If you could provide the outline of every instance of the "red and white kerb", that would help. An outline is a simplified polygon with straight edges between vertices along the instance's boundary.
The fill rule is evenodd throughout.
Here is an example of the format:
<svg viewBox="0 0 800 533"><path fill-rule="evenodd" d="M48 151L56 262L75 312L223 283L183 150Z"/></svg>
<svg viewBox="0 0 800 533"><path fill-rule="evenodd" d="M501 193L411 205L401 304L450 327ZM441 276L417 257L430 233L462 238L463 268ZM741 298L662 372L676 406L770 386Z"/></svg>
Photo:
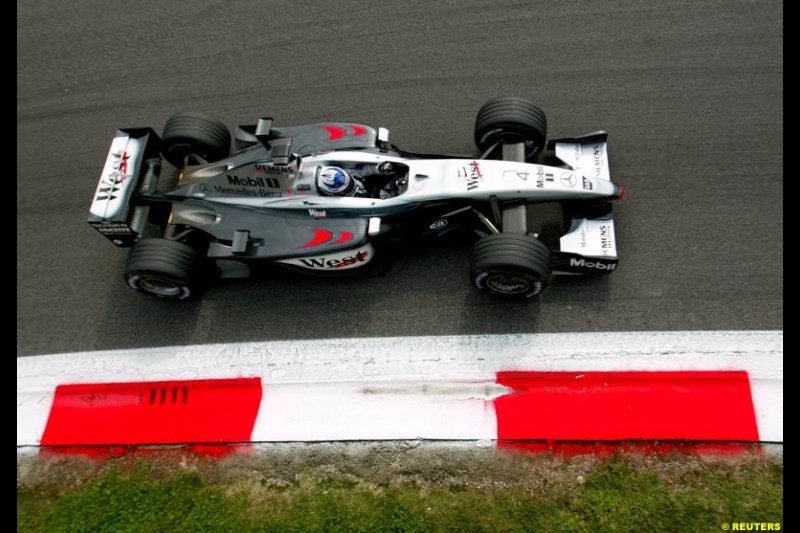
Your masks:
<svg viewBox="0 0 800 533"><path fill-rule="evenodd" d="M259 442L420 439L569 442L653 441L732 442L782 442L782 332L663 332L633 333L377 338L211 345L40 356L18 358L17 446L49 446L248 443Z"/></svg>

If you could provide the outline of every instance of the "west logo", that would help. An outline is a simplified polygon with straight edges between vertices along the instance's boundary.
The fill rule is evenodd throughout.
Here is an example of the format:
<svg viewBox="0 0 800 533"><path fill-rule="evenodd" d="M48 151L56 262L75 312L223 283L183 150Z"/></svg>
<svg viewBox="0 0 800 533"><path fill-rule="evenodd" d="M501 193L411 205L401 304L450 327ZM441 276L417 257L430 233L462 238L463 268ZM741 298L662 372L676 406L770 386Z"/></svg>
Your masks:
<svg viewBox="0 0 800 533"><path fill-rule="evenodd" d="M341 259L328 259L325 257L320 257L304 259L299 260L307 267L317 269L335 269L351 267L360 263L364 263L369 255L368 251L362 250L351 256L342 257Z"/></svg>
<svg viewBox="0 0 800 533"><path fill-rule="evenodd" d="M114 171L104 178L98 190L98 194L95 200L112 200L118 197L114 194L119 192L121 188L120 185L124 182L125 176L118 171Z"/></svg>
<svg viewBox="0 0 800 533"><path fill-rule="evenodd" d="M469 163L470 167L470 172L467 181L467 191L472 190L478 188L479 184L479 181L483 179L479 166L478 161L473 161Z"/></svg>

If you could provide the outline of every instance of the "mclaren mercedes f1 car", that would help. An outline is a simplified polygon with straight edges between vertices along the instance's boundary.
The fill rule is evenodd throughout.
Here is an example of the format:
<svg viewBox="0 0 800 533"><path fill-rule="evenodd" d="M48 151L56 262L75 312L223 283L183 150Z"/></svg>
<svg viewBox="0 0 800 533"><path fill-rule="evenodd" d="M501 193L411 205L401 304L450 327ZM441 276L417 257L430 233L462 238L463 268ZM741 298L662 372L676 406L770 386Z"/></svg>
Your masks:
<svg viewBox="0 0 800 533"><path fill-rule="evenodd" d="M542 293L554 275L609 274L619 264L611 202L623 197L623 189L610 178L606 131L547 142L547 119L541 107L523 98L502 97L485 102L477 114L474 133L478 156L433 155L406 152L390 143L388 129L343 121L277 127L271 117L259 118L256 124L237 126L232 134L222 122L200 113L179 113L169 117L160 136L148 127L118 129L113 139L88 213L88 223L117 246L130 248L123 279L135 290L161 299L186 300L212 277L248 277L256 264L266 262L314 274L349 274L375 264L401 242L440 237L462 227L475 236L468 276L475 288L504 297L529 298ZM563 223L555 236L532 232L530 221L540 205L555 203L562 207Z"/></svg>

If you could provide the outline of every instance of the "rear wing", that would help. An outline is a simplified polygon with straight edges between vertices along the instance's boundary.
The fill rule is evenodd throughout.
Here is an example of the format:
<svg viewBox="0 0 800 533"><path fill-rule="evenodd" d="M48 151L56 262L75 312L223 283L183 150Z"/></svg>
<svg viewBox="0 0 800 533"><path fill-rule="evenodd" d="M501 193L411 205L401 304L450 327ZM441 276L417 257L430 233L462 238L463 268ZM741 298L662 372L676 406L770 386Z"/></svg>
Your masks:
<svg viewBox="0 0 800 533"><path fill-rule="evenodd" d="M158 178L161 158L159 154L160 138L151 128L119 129L113 138L86 221L117 246L132 246L143 230L149 214L149 206L134 206L131 201L135 193L153 187Z"/></svg>

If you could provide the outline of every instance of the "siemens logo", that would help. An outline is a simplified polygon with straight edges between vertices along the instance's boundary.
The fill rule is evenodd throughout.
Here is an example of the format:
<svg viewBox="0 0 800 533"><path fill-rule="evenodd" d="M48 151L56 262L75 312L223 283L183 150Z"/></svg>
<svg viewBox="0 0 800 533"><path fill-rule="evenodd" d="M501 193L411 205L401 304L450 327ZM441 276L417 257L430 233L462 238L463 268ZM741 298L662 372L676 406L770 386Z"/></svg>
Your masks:
<svg viewBox="0 0 800 533"><path fill-rule="evenodd" d="M581 259L571 258L570 261L570 267L577 267L611 271L615 269L617 265L614 263L603 263L595 261L587 261L581 257Z"/></svg>

